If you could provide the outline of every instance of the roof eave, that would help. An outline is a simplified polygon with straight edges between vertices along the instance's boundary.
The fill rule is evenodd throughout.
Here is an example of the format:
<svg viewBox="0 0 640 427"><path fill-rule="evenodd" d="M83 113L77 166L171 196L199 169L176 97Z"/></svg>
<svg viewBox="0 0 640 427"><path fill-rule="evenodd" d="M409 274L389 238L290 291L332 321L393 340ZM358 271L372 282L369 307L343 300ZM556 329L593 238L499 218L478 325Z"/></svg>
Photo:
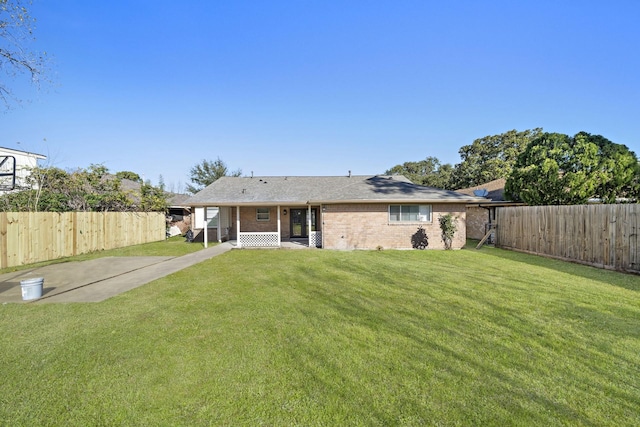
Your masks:
<svg viewBox="0 0 640 427"><path fill-rule="evenodd" d="M221 207L234 207L239 206L243 207L248 206L258 206L299 205L305 205L309 203L306 201L262 201L240 202L218 202L212 201L210 202L204 202L188 203L192 207L208 207L212 206Z"/></svg>
<svg viewBox="0 0 640 427"><path fill-rule="evenodd" d="M310 204L386 204L403 204L421 203L436 204L438 203L443 204L447 203L456 204L460 204L477 203L485 201L487 199L462 198L464 199L439 199L435 198L415 199L399 198L401 199L361 199L339 200L311 200Z"/></svg>
<svg viewBox="0 0 640 427"><path fill-rule="evenodd" d="M337 199L325 200L287 201L261 201L239 202L218 202L214 201L189 203L188 205L192 207L205 207L209 206L232 207L239 206L243 207L248 206L271 206L317 205L342 204L408 204L414 203L441 204L459 204L486 203L486 199L474 199L470 198L460 199L408 199L359 199L341 200Z"/></svg>
<svg viewBox="0 0 640 427"><path fill-rule="evenodd" d="M0 149L5 150L12 153L13 154L20 155L24 155L37 158L37 159L42 160L46 160L47 156L41 154L24 151L20 150L3 147L0 147Z"/></svg>
<svg viewBox="0 0 640 427"><path fill-rule="evenodd" d="M521 202L501 201L487 201L483 202L477 202L469 203L466 207L500 207L521 206L526 206L526 203Z"/></svg>

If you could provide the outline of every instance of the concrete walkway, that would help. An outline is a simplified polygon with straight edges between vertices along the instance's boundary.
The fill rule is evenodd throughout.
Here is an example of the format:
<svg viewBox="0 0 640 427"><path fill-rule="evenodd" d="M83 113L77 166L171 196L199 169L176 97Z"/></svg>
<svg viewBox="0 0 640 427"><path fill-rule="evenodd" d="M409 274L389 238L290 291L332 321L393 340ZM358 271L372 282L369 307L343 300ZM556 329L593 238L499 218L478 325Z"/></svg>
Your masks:
<svg viewBox="0 0 640 427"><path fill-rule="evenodd" d="M34 269L0 275L0 303L16 302L35 303L60 302L99 302L186 268L231 250L235 246L228 242L179 257L108 257L87 261L59 263ZM22 280L40 277L44 278L43 297L36 300L23 302L20 281Z"/></svg>

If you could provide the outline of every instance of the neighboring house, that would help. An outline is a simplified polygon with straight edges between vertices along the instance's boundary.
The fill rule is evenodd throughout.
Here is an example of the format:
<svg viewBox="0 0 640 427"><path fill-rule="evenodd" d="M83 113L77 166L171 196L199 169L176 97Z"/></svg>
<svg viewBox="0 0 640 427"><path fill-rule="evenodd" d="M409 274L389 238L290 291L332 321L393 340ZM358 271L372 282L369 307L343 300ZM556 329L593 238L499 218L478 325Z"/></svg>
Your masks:
<svg viewBox="0 0 640 427"><path fill-rule="evenodd" d="M191 227L191 214L190 207L185 203L189 196L183 194L167 193L171 195L167 199L168 204L167 221L169 228L169 233L171 236L180 235L184 235Z"/></svg>
<svg viewBox="0 0 640 427"><path fill-rule="evenodd" d="M192 207L194 232L201 233L206 222L208 240L236 240L239 247L256 246L280 246L282 241L300 239L308 245L332 249L409 249L415 246L413 241L423 228L428 238L428 248L444 248L438 218L446 213L457 217L458 229L453 241L453 248L461 248L465 243L465 211L467 204L483 202L483 198L417 185L402 176L349 176L303 177L298 176L242 177L222 177L184 202Z"/></svg>
<svg viewBox="0 0 640 427"><path fill-rule="evenodd" d="M28 187L26 180L29 176L32 169L38 165L38 160L46 160L47 156L8 148L0 147L0 191L10 191L14 189L22 189Z"/></svg>
<svg viewBox="0 0 640 427"><path fill-rule="evenodd" d="M481 240L496 222L496 207L516 206L523 205L523 203L516 203L505 200L504 195L504 190L506 179L500 178L478 186L456 190L456 192L471 196L488 198L488 200L478 203L467 204L466 213L466 232L467 238Z"/></svg>

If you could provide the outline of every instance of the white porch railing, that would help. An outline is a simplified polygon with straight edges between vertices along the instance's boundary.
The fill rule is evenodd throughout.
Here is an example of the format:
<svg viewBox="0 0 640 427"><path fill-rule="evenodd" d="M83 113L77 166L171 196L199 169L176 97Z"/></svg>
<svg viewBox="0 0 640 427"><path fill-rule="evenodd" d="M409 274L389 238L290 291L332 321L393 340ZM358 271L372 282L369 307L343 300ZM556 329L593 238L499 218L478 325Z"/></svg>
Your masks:
<svg viewBox="0 0 640 427"><path fill-rule="evenodd" d="M240 247L279 247L280 245L279 232L240 232L239 235L239 239Z"/></svg>
<svg viewBox="0 0 640 427"><path fill-rule="evenodd" d="M320 231L311 231L309 235L309 247L321 247L322 245L322 232Z"/></svg>

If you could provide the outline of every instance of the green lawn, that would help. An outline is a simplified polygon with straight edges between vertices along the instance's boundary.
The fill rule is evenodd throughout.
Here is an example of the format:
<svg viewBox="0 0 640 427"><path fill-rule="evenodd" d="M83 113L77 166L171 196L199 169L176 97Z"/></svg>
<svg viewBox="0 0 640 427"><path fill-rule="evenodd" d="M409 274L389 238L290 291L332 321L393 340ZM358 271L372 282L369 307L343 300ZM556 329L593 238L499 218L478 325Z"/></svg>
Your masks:
<svg viewBox="0 0 640 427"><path fill-rule="evenodd" d="M210 425L327 426L348 425L638 426L640 421L640 277L612 272L485 247L481 250L418 251L235 250L99 304L8 304L0 306L0 425L54 425L76 426L99 425L189 426Z"/></svg>

